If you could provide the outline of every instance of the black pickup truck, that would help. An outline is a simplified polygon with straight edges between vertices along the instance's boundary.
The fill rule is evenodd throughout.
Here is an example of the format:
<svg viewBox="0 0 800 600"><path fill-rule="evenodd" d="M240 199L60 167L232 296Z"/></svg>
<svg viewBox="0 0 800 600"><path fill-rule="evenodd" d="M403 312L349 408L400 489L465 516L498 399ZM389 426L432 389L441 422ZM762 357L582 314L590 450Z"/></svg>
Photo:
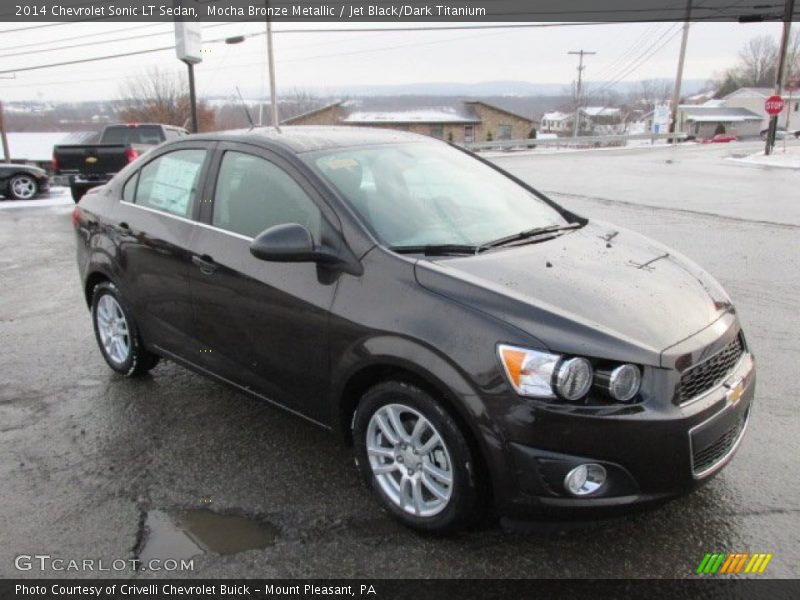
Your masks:
<svg viewBox="0 0 800 600"><path fill-rule="evenodd" d="M87 190L105 184L112 176L137 157L165 141L175 139L188 134L186 130L175 126L159 124L140 124L133 123L109 125L103 130L97 144L85 145L56 145L53 150L53 163L55 175L68 175L73 200L77 203Z"/></svg>

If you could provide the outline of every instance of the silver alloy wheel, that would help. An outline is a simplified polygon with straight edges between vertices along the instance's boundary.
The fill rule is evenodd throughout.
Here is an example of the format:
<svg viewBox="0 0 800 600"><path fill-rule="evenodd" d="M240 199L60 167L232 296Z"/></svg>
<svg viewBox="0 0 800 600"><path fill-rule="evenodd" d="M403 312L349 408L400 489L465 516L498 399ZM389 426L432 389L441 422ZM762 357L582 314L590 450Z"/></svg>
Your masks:
<svg viewBox="0 0 800 600"><path fill-rule="evenodd" d="M98 301L95 316L100 339L107 356L117 365L123 364L128 358L131 346L129 328L126 318L117 300L109 294L104 294Z"/></svg>
<svg viewBox="0 0 800 600"><path fill-rule="evenodd" d="M25 175L20 175L13 178L11 182L11 188L14 196L19 199L30 199L35 196L37 189L37 185L33 177Z"/></svg>
<svg viewBox="0 0 800 600"><path fill-rule="evenodd" d="M421 517L431 517L445 509L452 497L454 476L454 471L449 452L442 437L429 420L418 411L408 406L400 404L388 404L379 409L371 416L367 429L366 449L372 471L379 485L388 498L398 507L409 514Z"/></svg>

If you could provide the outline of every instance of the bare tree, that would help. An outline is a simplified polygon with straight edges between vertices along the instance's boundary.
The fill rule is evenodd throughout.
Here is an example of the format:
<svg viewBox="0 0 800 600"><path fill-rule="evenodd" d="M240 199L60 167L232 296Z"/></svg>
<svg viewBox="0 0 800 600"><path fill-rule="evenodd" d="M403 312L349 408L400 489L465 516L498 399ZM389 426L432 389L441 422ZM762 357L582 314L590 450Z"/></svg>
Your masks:
<svg viewBox="0 0 800 600"><path fill-rule="evenodd" d="M120 89L123 107L118 112L119 118L124 121L151 122L187 127L191 121L191 109L186 76L179 73L164 71L156 67L152 67L142 74L127 81ZM197 105L199 131L214 130L214 111L202 100L198 100Z"/></svg>
<svg viewBox="0 0 800 600"><path fill-rule="evenodd" d="M773 37L765 35L750 39L739 52L739 64L736 69L742 85L762 87L774 84L779 52L778 45Z"/></svg>
<svg viewBox="0 0 800 600"><path fill-rule="evenodd" d="M644 104L650 107L660 104L664 104L670 101L673 89L673 84L669 80L661 79L650 79L648 80L642 80L639 84L639 89L633 93L639 95L636 99L637 103Z"/></svg>
<svg viewBox="0 0 800 600"><path fill-rule="evenodd" d="M322 107L324 103L319 98L309 91L295 88L290 95L283 95L280 99L280 103L281 119L287 119L300 115Z"/></svg>

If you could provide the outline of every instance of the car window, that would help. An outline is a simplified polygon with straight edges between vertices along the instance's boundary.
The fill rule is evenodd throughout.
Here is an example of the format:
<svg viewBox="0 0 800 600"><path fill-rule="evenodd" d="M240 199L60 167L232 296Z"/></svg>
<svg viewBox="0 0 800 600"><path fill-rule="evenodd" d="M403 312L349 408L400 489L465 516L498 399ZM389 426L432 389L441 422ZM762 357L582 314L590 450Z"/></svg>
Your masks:
<svg viewBox="0 0 800 600"><path fill-rule="evenodd" d="M265 230L278 224L297 223L308 228L316 242L320 239L321 214L319 209L294 179L278 166L260 157L230 150L223 156L215 191L212 224L217 227L250 237L255 237Z"/></svg>
<svg viewBox="0 0 800 600"><path fill-rule="evenodd" d="M140 171L138 187L136 193L135 204L144 206L183 217L189 217L192 212L193 200L200 173L206 154L206 150L196 149L186 149L167 153L145 165Z"/></svg>
<svg viewBox="0 0 800 600"><path fill-rule="evenodd" d="M101 139L102 144L147 144L156 145L161 143L165 139L162 127L155 125L131 125L129 126L111 126L105 129Z"/></svg>
<svg viewBox="0 0 800 600"><path fill-rule="evenodd" d="M133 203L135 199L136 185L138 178L138 172L137 172L128 179L123 188L122 199L127 202Z"/></svg>

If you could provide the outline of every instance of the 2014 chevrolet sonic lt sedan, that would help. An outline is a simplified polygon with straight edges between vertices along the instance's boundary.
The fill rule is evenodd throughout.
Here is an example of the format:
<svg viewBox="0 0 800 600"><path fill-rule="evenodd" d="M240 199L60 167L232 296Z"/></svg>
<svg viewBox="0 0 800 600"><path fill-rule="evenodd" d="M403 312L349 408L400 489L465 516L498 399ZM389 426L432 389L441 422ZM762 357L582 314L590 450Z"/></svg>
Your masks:
<svg viewBox="0 0 800 600"><path fill-rule="evenodd" d="M502 514L618 506L664 500L695 487L726 465L745 433L754 392L755 365L730 298L715 280L687 258L637 233L577 216L494 165L441 141L406 133L358 128L288 128L192 136L162 145L129 165L106 185L87 194L73 212L79 268L99 347L110 368L127 376L145 373L164 357L275 404L342 435L353 446L357 468L389 512L408 525L428 531L451 530L471 523L491 505Z"/></svg>

